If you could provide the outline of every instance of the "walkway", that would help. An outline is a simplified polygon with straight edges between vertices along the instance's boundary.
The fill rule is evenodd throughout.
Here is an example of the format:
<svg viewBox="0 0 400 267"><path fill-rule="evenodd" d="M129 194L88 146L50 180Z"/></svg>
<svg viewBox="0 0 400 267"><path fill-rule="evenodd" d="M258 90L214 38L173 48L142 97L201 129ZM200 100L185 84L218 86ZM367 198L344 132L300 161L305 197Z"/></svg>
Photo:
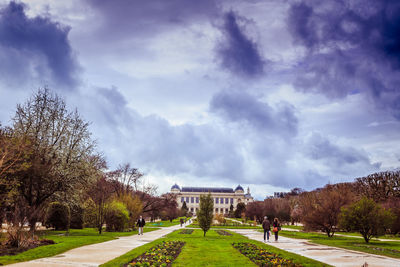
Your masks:
<svg viewBox="0 0 400 267"><path fill-rule="evenodd" d="M135 235L125 237L121 237L115 240L84 246L73 249L52 257L37 259L32 261L13 264L7 266L20 267L69 267L73 266L90 267L98 266L124 254L135 248L155 240L181 228L179 224L175 226L167 227L157 230L145 233L141 236Z"/></svg>
<svg viewBox="0 0 400 267"><path fill-rule="evenodd" d="M366 263L368 264L368 267L377 267L400 266L400 259L396 259L388 257L349 250L316 244L311 243L303 239L299 239L287 238L280 236L278 242L273 241L266 244L297 254L310 258L335 266L351 267L355 266L359 267ZM264 233L249 229L232 229L231 231L241 234L251 239L263 242L263 234Z"/></svg>

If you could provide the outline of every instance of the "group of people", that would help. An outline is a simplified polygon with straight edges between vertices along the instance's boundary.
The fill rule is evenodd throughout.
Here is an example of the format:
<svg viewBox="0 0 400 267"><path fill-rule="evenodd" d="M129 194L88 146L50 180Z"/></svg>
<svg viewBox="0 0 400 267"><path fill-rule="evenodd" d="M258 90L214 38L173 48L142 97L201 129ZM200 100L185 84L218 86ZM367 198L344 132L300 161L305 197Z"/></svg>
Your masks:
<svg viewBox="0 0 400 267"><path fill-rule="evenodd" d="M264 242L269 242L271 228L271 224L267 216L265 216L263 221L262 226L264 230ZM281 227L278 218L274 218L272 225L272 230L274 233L275 237L275 241L278 241L278 233L281 229Z"/></svg>

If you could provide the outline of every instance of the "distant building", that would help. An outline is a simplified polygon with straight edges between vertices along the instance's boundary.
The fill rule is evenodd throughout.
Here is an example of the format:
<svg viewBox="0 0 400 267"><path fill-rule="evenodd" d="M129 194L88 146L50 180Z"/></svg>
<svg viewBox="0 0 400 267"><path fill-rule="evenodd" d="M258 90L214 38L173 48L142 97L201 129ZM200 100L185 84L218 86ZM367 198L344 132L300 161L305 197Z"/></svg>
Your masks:
<svg viewBox="0 0 400 267"><path fill-rule="evenodd" d="M200 187L183 187L181 188L176 184L171 187L171 193L177 194L177 198L178 206L181 207L185 201L189 211L195 214L198 212L200 200L200 195L205 195L210 193L214 201L214 213L227 214L229 213L230 206L232 203L235 210L237 205L240 201L246 204L254 201L254 200L250 193L250 189L248 188L246 193L244 193L244 189L239 185L234 190L231 188Z"/></svg>

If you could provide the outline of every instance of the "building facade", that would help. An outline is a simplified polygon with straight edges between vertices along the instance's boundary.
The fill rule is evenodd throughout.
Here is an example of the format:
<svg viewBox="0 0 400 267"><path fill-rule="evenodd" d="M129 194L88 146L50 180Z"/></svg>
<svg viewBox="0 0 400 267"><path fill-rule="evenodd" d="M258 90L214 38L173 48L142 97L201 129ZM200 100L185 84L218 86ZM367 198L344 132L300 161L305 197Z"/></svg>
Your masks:
<svg viewBox="0 0 400 267"><path fill-rule="evenodd" d="M250 193L249 187L246 194L243 189L239 184L234 190L231 188L224 188L202 187L183 187L181 188L176 184L171 187L171 193L177 194L178 207L182 207L183 203L186 202L186 205L189 211L195 214L198 212L200 203L200 196L210 193L213 199L214 203L214 213L228 214L230 209L231 203L234 209L236 209L237 204L242 202L246 204L254 201L254 200Z"/></svg>

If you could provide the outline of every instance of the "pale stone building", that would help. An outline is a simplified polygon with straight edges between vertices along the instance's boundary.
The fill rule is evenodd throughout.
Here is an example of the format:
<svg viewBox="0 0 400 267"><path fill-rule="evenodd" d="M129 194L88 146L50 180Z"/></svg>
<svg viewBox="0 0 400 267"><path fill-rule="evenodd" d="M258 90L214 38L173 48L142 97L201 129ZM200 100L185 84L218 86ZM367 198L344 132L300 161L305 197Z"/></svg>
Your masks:
<svg viewBox="0 0 400 267"><path fill-rule="evenodd" d="M199 208L200 199L200 195L202 195L210 193L214 201L214 213L228 214L231 204L233 204L233 208L236 209L237 204L241 202L246 203L253 202L254 200L250 193L249 187L246 194L243 189L239 184L234 190L231 188L198 187L183 187L181 188L176 184L171 187L171 193L177 194L178 207L182 207L182 206L185 201L189 211L196 215Z"/></svg>

